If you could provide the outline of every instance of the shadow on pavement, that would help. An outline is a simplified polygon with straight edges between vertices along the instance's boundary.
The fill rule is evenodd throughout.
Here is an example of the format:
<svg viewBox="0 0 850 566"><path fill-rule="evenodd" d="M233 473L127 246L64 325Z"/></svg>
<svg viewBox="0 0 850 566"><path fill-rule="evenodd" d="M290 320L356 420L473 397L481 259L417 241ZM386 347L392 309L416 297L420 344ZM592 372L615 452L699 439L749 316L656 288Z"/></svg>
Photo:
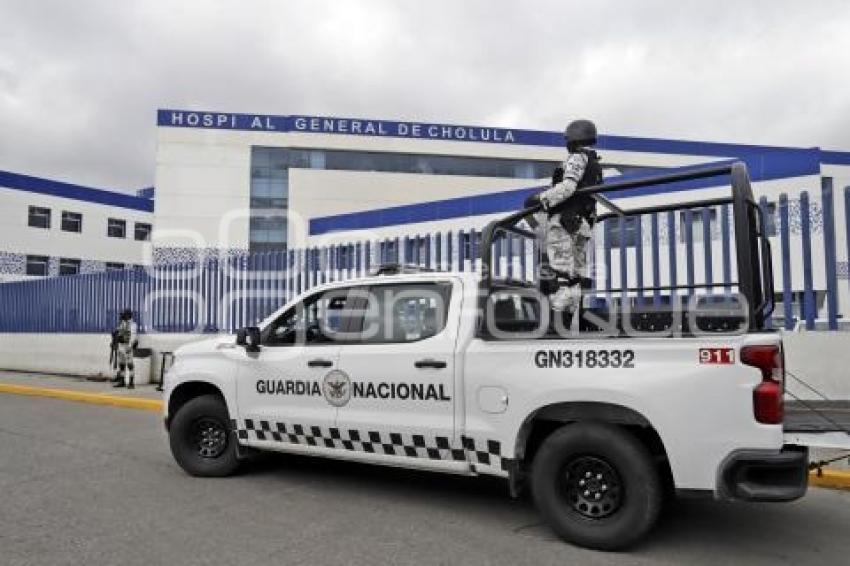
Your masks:
<svg viewBox="0 0 850 566"><path fill-rule="evenodd" d="M686 552L708 557L713 549L721 549L718 554L738 558L764 559L770 557L787 560L790 555L797 555L809 545L816 555L819 545L826 544L848 547L844 537L837 538L850 522L850 495L813 488L805 498L797 502L772 504L762 503L719 502L708 498L679 498L666 507L656 528L644 543L635 548L631 554L658 558L678 556ZM375 503L389 505L401 501L426 506L447 505L481 517L489 522L501 522L504 528L519 536L560 543L560 539L540 521L527 490L518 500L510 499L506 482L496 478L459 476L292 455L270 455L261 455L246 466L243 474L312 484L331 490L366 492L375 498ZM766 545L772 550L765 554Z"/></svg>

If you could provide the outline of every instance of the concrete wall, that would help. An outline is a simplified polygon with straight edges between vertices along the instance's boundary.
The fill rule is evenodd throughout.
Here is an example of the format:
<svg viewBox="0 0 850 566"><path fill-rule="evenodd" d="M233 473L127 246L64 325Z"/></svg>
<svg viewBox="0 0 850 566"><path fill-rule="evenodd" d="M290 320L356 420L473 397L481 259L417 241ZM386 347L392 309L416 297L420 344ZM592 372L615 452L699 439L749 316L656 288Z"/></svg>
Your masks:
<svg viewBox="0 0 850 566"><path fill-rule="evenodd" d="M108 364L108 352L109 336L105 334L0 334L0 369L89 376L111 375L112 371ZM850 377L846 370L850 365L850 333L830 332L802 332L798 333L784 333L786 364L790 371L832 399L850 399ZM155 349L150 366L151 376L158 380L159 373L160 351L172 351L183 344L209 337L203 334L148 334L141 337L140 346ZM788 375L787 382L789 391L802 398L811 399L818 397ZM144 383L142 376L138 376L138 383Z"/></svg>
<svg viewBox="0 0 850 566"><path fill-rule="evenodd" d="M800 378L832 399L850 399L850 343L850 333L842 332L827 332L783 332L783 338L787 369L793 374ZM786 378L787 388L790 392L804 399L816 399L820 398L789 375Z"/></svg>
<svg viewBox="0 0 850 566"><path fill-rule="evenodd" d="M85 376L87 377L112 376L114 371L109 364L109 334L34 334L14 333L12 334L0 334L0 369L44 373ZM143 384L158 380L162 351L172 351L181 345L208 337L210 335L194 334L152 334L141 336L140 347L153 349L154 353L149 362L137 359L136 384Z"/></svg>

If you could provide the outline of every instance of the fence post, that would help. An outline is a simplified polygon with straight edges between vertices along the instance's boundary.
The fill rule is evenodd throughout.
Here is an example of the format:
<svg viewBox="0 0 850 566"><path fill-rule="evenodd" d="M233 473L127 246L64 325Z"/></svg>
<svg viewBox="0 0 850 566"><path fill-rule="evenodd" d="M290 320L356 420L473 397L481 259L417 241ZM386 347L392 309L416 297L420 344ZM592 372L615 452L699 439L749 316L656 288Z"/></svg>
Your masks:
<svg viewBox="0 0 850 566"><path fill-rule="evenodd" d="M660 251L658 213L651 213L651 247L652 269L653 285L655 288L653 292L653 306L660 306L660 289L657 288L661 286L660 267Z"/></svg>
<svg viewBox="0 0 850 566"><path fill-rule="evenodd" d="M811 247L811 232L810 219L809 196L808 191L803 191L800 196L801 224L804 288L803 305L803 316L806 322L806 330L813 330L815 327L815 311L816 307L814 298Z"/></svg>
<svg viewBox="0 0 850 566"><path fill-rule="evenodd" d="M474 228L471 228L467 234L466 238L469 247L467 252L464 253L470 263L469 272L476 272L478 266L478 262L480 250L480 245L476 247L476 232Z"/></svg>
<svg viewBox="0 0 850 566"><path fill-rule="evenodd" d="M452 263L453 258L452 255L452 232L450 229L446 234L446 267L447 271L454 271L454 266ZM848 241L848 246L850 246L850 241Z"/></svg>
<svg viewBox="0 0 850 566"><path fill-rule="evenodd" d="M684 210L685 225L684 229L685 233L685 242L686 248L685 252L686 260L686 283L688 286L687 296L690 298L694 293L693 287L695 279L694 251L693 228L693 211L689 209Z"/></svg>
<svg viewBox="0 0 850 566"><path fill-rule="evenodd" d="M715 210L707 207L702 209L701 213L702 227L704 266L704 273L707 295L713 295L713 266L712 243L711 216L711 212Z"/></svg>
<svg viewBox="0 0 850 566"><path fill-rule="evenodd" d="M605 282L606 300L608 308L611 308L612 294L612 248L610 220L606 220L603 226L603 246L604 250L603 257L605 265Z"/></svg>
<svg viewBox="0 0 850 566"><path fill-rule="evenodd" d="M779 198L780 237L780 241L782 268L782 286L784 326L786 330L792 330L794 326L794 320L792 304L793 298L793 291L791 271L790 248L790 235L789 218L788 199L787 194L782 193Z"/></svg>
<svg viewBox="0 0 850 566"><path fill-rule="evenodd" d="M457 234L458 242L458 271L463 272L464 268L465 242L465 234L463 230L459 230Z"/></svg>
<svg viewBox="0 0 850 566"><path fill-rule="evenodd" d="M642 227L642 223L643 215L632 217L631 221L635 223L636 264L636 285L638 289L637 296L637 305L642 306L644 302L644 296L643 292L644 282L643 244Z"/></svg>
<svg viewBox="0 0 850 566"><path fill-rule="evenodd" d="M826 301L829 330L838 330L837 311L837 264L835 234L833 186L833 179L829 177L821 177L822 196L824 243L827 293Z"/></svg>
<svg viewBox="0 0 850 566"><path fill-rule="evenodd" d="M677 247L676 234L675 213L670 210L667 214L668 242L668 250L669 272L671 290L670 291L670 305L672 306L678 299L678 293L675 287L678 283L677 260Z"/></svg>
<svg viewBox="0 0 850 566"><path fill-rule="evenodd" d="M628 299L628 276L627 272L628 268L627 260L628 258L626 242L626 218L621 215L618 219L619 245L619 255L621 308L625 308L625 304Z"/></svg>
<svg viewBox="0 0 850 566"><path fill-rule="evenodd" d="M769 214L767 197L763 196L759 198L759 203L758 205L760 209L762 218L766 219ZM769 328L773 327L772 313L767 316L764 322L765 326ZM762 237L768 238L769 234L765 233ZM772 273L768 276L773 277ZM772 302L773 297L769 298ZM764 297L766 301L768 297ZM759 227L760 232L762 227ZM766 220L765 221L765 227L766 225Z"/></svg>
<svg viewBox="0 0 850 566"><path fill-rule="evenodd" d="M727 295L731 293L731 249L730 226L729 216L730 212L729 205L725 204L720 207L721 219L721 243L722 265L724 288Z"/></svg>

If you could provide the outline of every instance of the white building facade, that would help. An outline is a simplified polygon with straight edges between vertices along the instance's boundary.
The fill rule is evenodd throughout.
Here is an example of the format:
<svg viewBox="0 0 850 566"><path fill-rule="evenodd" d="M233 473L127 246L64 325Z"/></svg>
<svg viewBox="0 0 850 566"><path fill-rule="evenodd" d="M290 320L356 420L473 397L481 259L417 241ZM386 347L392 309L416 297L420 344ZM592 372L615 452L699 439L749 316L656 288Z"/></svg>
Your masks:
<svg viewBox="0 0 850 566"><path fill-rule="evenodd" d="M330 117L241 114L185 110L159 110L157 120L156 212L153 244L156 261L192 260L200 251L229 254L390 240L481 229L492 219L519 208L524 198L549 180L552 170L565 156L562 132ZM608 175L639 175L648 171L741 159L747 163L756 196L765 199L775 256L781 248L776 229L780 194L789 195L791 286L797 293L808 276L821 308L828 273L825 267L822 196L827 188L832 191L838 289L842 305L850 306L847 278L847 238L844 187L850 186L850 153L809 148L793 148L601 135L597 147ZM617 199L626 205L668 203L728 195L728 189L709 183L681 183L635 191ZM809 197L811 274L797 260L803 246L799 197L805 191ZM692 227L697 256L711 246L702 240L702 214L695 214ZM625 245L627 272L637 271L637 241ZM710 238L719 238L719 211L709 211ZM621 265L615 248L610 277L617 282ZM722 272L721 253L709 258L716 274ZM778 289L784 282L779 258L775 260ZM705 256L694 258L697 272L706 268ZM648 226L643 226L641 246L647 245ZM684 220L676 219L676 230L681 238Z"/></svg>
<svg viewBox="0 0 850 566"><path fill-rule="evenodd" d="M455 217L444 226L479 227L493 214L515 209L516 200L509 193L541 185L565 155L561 132L324 117L235 114L181 110L159 110L158 116L156 184L157 196L155 247L261 250L303 246L324 235L339 242L367 228L380 235L432 229ZM821 179L830 178L836 190L850 184L850 153L810 149L669 140L603 135L597 147L609 175L741 159L747 160L757 195L774 196L780 192L821 191ZM686 198L676 186L652 193L652 199ZM452 210L435 210L443 204Z"/></svg>
<svg viewBox="0 0 850 566"><path fill-rule="evenodd" d="M83 274L130 268L148 263L150 258L149 243L153 219L153 203L151 199L4 171L0 171L0 282L13 281L50 276Z"/></svg>

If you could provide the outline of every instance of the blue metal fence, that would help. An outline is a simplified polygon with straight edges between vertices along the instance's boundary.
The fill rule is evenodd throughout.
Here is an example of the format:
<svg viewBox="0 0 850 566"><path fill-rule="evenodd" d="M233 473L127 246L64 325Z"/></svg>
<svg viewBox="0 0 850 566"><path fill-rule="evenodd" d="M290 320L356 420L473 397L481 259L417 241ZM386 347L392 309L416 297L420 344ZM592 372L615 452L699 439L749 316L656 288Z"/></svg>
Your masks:
<svg viewBox="0 0 850 566"><path fill-rule="evenodd" d="M148 268L14 282L0 285L0 332L67 333L105 332L111 330L121 309L132 308L142 332L227 332L258 322L298 294L318 284L366 276L378 263L413 263L443 271L474 271L480 269L481 231L470 229L274 252L213 257L201 261L152 266ZM735 267L730 206L650 214L634 223L622 218L610 218L611 227L597 226L591 261L596 266L594 292L598 300L650 301L642 289L647 282L655 305L698 292L728 294L734 289ZM835 210L831 180L823 181L819 208L805 191L793 199L781 194L775 206L763 199L759 203L773 228L778 300L782 307L773 315L786 328L791 329L800 319L809 330L819 327L816 291L823 294L827 329L839 329L838 276L847 276L846 262L839 271L836 257ZM532 280L536 274L537 243L513 236L494 242L495 275ZM850 258L850 217L845 213L847 253ZM850 211L850 187L844 189L844 211ZM668 288L678 284L688 286L680 291ZM795 289L793 273L802 274Z"/></svg>

